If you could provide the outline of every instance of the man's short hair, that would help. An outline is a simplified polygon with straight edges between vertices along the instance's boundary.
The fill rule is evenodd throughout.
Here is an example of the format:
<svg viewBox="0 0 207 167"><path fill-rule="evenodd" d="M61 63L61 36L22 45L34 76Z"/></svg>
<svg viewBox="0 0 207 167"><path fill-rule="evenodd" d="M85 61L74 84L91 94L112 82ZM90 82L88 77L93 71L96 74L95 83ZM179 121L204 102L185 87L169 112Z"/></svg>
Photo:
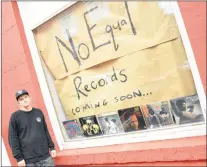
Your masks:
<svg viewBox="0 0 207 167"><path fill-rule="evenodd" d="M108 121L108 118L106 116L105 121Z"/></svg>
<svg viewBox="0 0 207 167"><path fill-rule="evenodd" d="M176 101L176 105L180 111L185 111L186 109L187 108L183 107L183 103L187 104L186 103L186 101L182 99L180 99Z"/></svg>
<svg viewBox="0 0 207 167"><path fill-rule="evenodd" d="M152 106L148 105L147 108L148 106L148 110L150 115L154 115L155 113L154 112L154 108L153 110Z"/></svg>
<svg viewBox="0 0 207 167"><path fill-rule="evenodd" d="M110 120L114 123L116 123L116 119L112 119Z"/></svg>
<svg viewBox="0 0 207 167"><path fill-rule="evenodd" d="M133 115L135 115L134 110L134 108L131 108L127 109L126 113L124 115L124 119L127 120Z"/></svg>

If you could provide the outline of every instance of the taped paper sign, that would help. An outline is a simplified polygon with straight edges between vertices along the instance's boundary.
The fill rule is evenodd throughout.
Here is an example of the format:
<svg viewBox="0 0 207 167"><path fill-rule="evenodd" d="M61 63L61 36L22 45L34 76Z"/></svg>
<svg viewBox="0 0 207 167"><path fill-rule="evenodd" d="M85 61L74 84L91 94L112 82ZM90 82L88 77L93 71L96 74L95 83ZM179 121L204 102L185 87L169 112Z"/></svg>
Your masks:
<svg viewBox="0 0 207 167"><path fill-rule="evenodd" d="M37 44L43 58L52 74L56 79L60 79L70 74L72 74L110 60L120 57L128 55L137 51L141 50L178 38L179 34L175 20L173 15L164 14L164 11L159 6L157 2L100 2L105 4L103 5L89 5L88 3L78 2L78 3L67 9L44 24L39 27L34 31ZM94 17L99 10L105 13L101 18ZM63 20L68 21L67 25ZM62 33L64 29L66 33Z"/></svg>
<svg viewBox="0 0 207 167"><path fill-rule="evenodd" d="M97 115L131 107L158 102L165 101L175 98L196 94L196 91L186 55L173 14L165 14L159 6L157 2L104 2L108 9L105 17L91 21L88 13L91 17L94 11L99 9L97 6L90 9L83 2L79 2L68 9L67 9L36 29L35 36L38 48L45 63L54 77L55 86L68 120L76 119L93 115ZM67 15L75 17L74 25L64 24L69 27L65 27L68 40L64 38L62 31L61 19ZM71 35L70 28L74 29L76 26L76 31Z"/></svg>
<svg viewBox="0 0 207 167"><path fill-rule="evenodd" d="M182 65L186 63L186 55L183 48L182 43L180 38L145 50L139 51L129 56L125 56L118 59L109 61L67 77L63 79L54 81L63 106L67 115L68 119L91 115L94 115L114 111L125 108L162 101L189 95L196 93L190 69Z"/></svg>

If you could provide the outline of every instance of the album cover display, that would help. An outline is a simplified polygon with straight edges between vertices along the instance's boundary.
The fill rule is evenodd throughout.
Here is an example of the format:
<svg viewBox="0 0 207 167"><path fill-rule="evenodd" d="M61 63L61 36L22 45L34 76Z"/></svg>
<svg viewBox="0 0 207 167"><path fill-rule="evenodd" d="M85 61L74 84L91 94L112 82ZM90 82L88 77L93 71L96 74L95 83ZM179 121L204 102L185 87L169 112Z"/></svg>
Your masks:
<svg viewBox="0 0 207 167"><path fill-rule="evenodd" d="M179 124L191 123L204 121L204 118L200 104L200 102L198 96L199 95L191 95L193 96L188 96L174 99L170 100L171 108L175 117L176 123L176 124L180 125Z"/></svg>
<svg viewBox="0 0 207 167"><path fill-rule="evenodd" d="M161 127L169 125L173 125L174 123L172 114L169 108L168 102L166 101L162 102L161 102L145 105L141 106L142 111L144 114L145 122L146 120L148 128L152 128Z"/></svg>
<svg viewBox="0 0 207 167"><path fill-rule="evenodd" d="M79 121L81 125L81 127L83 131L84 136L89 137L100 135L102 134L101 131L101 129L95 115L91 115L93 116L90 116L79 118Z"/></svg>
<svg viewBox="0 0 207 167"><path fill-rule="evenodd" d="M99 124L100 124L102 131L102 133L106 135L120 133L124 132L120 119L118 114L114 112L109 113L100 115L97 116Z"/></svg>
<svg viewBox="0 0 207 167"><path fill-rule="evenodd" d="M137 107L128 108L120 110L118 110L118 115L119 113L120 119L121 121L125 132L129 132L142 130L147 129L146 123L145 121L142 113L140 107L137 106Z"/></svg>
<svg viewBox="0 0 207 167"><path fill-rule="evenodd" d="M65 121L63 122L63 126L64 126L66 131L69 138L72 139L82 138L83 136L82 132L78 123L77 120L67 120L69 121Z"/></svg>

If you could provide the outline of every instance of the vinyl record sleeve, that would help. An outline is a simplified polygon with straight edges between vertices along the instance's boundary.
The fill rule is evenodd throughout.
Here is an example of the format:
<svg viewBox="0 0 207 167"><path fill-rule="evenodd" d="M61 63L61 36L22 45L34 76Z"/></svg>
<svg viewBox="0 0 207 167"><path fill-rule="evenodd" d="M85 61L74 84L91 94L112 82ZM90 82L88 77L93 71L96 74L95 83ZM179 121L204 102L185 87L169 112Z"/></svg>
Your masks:
<svg viewBox="0 0 207 167"><path fill-rule="evenodd" d="M124 132L123 127L120 120L119 115L118 116L117 112L110 112L112 113L102 114L101 114L97 116L99 124L100 124L102 131L103 134L107 135L111 134L115 134Z"/></svg>
<svg viewBox="0 0 207 167"><path fill-rule="evenodd" d="M120 110L118 112L125 132L137 131L147 129L146 123L145 121L142 113L140 107L131 107L133 108L128 108Z"/></svg>
<svg viewBox="0 0 207 167"><path fill-rule="evenodd" d="M67 133L67 134L70 139L75 139L84 137L83 136L83 135L81 131L80 127L77 121L78 120L67 120L69 121L64 121L63 124Z"/></svg>
<svg viewBox="0 0 207 167"><path fill-rule="evenodd" d="M95 115L91 115L93 116L84 117L80 118L79 119L81 126L81 127L83 131L84 136L88 137L97 136L102 134L101 131L101 129Z"/></svg>
<svg viewBox="0 0 207 167"><path fill-rule="evenodd" d="M177 125L182 124L189 123L200 122L204 121L204 119L198 96L199 95L194 95L190 96L187 96L170 100L171 108L175 117L176 123Z"/></svg>

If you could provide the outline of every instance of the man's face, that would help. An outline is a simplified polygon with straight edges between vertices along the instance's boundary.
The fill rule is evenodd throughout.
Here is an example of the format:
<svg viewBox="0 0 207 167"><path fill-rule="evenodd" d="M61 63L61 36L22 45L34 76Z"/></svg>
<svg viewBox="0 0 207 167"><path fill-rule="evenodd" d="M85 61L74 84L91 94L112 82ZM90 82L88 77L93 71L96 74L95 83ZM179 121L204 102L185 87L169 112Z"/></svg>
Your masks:
<svg viewBox="0 0 207 167"><path fill-rule="evenodd" d="M130 125L133 126L137 131L139 127L139 123L137 119L136 115L132 115L131 117L131 121Z"/></svg>
<svg viewBox="0 0 207 167"><path fill-rule="evenodd" d="M30 106L31 102L31 97L30 99L29 95L26 94L21 96L18 98L18 103L20 106L21 107L26 107Z"/></svg>

